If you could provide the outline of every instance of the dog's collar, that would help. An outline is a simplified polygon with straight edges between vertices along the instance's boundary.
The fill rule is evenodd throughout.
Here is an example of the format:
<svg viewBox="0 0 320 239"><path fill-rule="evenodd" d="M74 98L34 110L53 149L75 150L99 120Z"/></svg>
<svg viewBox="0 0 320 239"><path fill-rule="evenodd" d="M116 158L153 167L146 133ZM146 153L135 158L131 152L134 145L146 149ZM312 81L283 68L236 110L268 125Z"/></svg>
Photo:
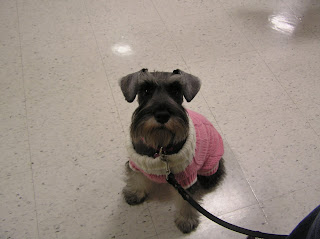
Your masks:
<svg viewBox="0 0 320 239"><path fill-rule="evenodd" d="M159 157L160 148L162 148L164 153L167 155L170 155L178 153L186 142L186 139L182 141L175 144L169 144L168 146L164 147L160 147L156 149L150 146L148 146L143 137L138 143L133 145L134 148L137 153L141 155L144 155L155 158Z"/></svg>
<svg viewBox="0 0 320 239"><path fill-rule="evenodd" d="M190 117L188 115L189 123L189 133L187 138L181 149L176 153L166 153L166 159L170 166L170 170L174 173L178 173L184 171L191 163L195 154L196 142L196 134L194 125ZM127 142L127 150L129 155L130 161L130 167L134 170L140 170L145 173L155 175L166 175L166 168L163 161L160 156L155 158L152 156L142 155L137 152L131 140L129 135Z"/></svg>

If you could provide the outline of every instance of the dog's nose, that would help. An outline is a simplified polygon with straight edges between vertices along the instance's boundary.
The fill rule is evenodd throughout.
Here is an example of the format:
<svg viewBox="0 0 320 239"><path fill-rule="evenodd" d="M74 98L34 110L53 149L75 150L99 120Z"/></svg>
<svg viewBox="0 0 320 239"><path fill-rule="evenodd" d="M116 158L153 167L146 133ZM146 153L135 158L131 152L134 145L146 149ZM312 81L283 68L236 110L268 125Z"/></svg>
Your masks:
<svg viewBox="0 0 320 239"><path fill-rule="evenodd" d="M155 116L156 121L162 124L164 124L169 121L170 116L169 112L165 110L161 110L163 111L158 111L154 113L154 118Z"/></svg>

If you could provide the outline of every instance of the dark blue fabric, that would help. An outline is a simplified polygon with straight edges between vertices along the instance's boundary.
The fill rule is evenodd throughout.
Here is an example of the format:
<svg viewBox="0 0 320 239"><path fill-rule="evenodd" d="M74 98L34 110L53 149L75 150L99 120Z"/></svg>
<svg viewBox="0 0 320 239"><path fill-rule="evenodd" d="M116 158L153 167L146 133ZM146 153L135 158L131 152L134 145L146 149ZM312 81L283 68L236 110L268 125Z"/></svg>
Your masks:
<svg viewBox="0 0 320 239"><path fill-rule="evenodd" d="M287 238L288 239L320 239L320 205L315 209L298 224L298 225Z"/></svg>

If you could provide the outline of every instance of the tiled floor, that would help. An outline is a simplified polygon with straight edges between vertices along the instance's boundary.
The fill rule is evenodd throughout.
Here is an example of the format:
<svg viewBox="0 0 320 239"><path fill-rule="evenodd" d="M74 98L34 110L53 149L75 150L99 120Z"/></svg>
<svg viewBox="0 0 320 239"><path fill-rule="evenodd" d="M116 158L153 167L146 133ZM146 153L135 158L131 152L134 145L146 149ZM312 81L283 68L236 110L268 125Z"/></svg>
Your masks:
<svg viewBox="0 0 320 239"><path fill-rule="evenodd" d="M0 0L0 239L26 239L72 239L143 238L157 239L174 238L245 238L240 235L225 230L202 217L199 229L187 236L177 230L173 222L173 205L162 196L152 198L140 206L130 207L124 201L121 194L124 164L127 159L124 144L131 114L137 103L126 104L117 82L120 77L144 67L154 70L170 71L179 68L202 78L202 90L192 102L184 105L207 116L221 133L225 141L227 177L221 187L205 196L202 203L205 208L227 220L248 228L276 233L289 233L302 218L320 203L320 0L211 0L195 1L163 0L15 0Z"/></svg>

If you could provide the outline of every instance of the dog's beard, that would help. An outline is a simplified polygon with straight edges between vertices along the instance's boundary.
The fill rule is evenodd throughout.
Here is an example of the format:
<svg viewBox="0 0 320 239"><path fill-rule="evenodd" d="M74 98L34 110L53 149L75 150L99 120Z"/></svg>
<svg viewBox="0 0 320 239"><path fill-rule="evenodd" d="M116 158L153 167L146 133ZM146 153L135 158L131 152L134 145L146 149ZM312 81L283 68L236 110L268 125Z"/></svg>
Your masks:
<svg viewBox="0 0 320 239"><path fill-rule="evenodd" d="M133 123L131 126L131 136L133 143L137 143L143 139L146 144L151 147L155 149L168 146L170 144L176 144L184 140L188 137L189 129L188 123L185 122L181 119L177 117L173 116L169 119L167 123L163 124L158 123L152 115L150 118L141 121L136 124Z"/></svg>

